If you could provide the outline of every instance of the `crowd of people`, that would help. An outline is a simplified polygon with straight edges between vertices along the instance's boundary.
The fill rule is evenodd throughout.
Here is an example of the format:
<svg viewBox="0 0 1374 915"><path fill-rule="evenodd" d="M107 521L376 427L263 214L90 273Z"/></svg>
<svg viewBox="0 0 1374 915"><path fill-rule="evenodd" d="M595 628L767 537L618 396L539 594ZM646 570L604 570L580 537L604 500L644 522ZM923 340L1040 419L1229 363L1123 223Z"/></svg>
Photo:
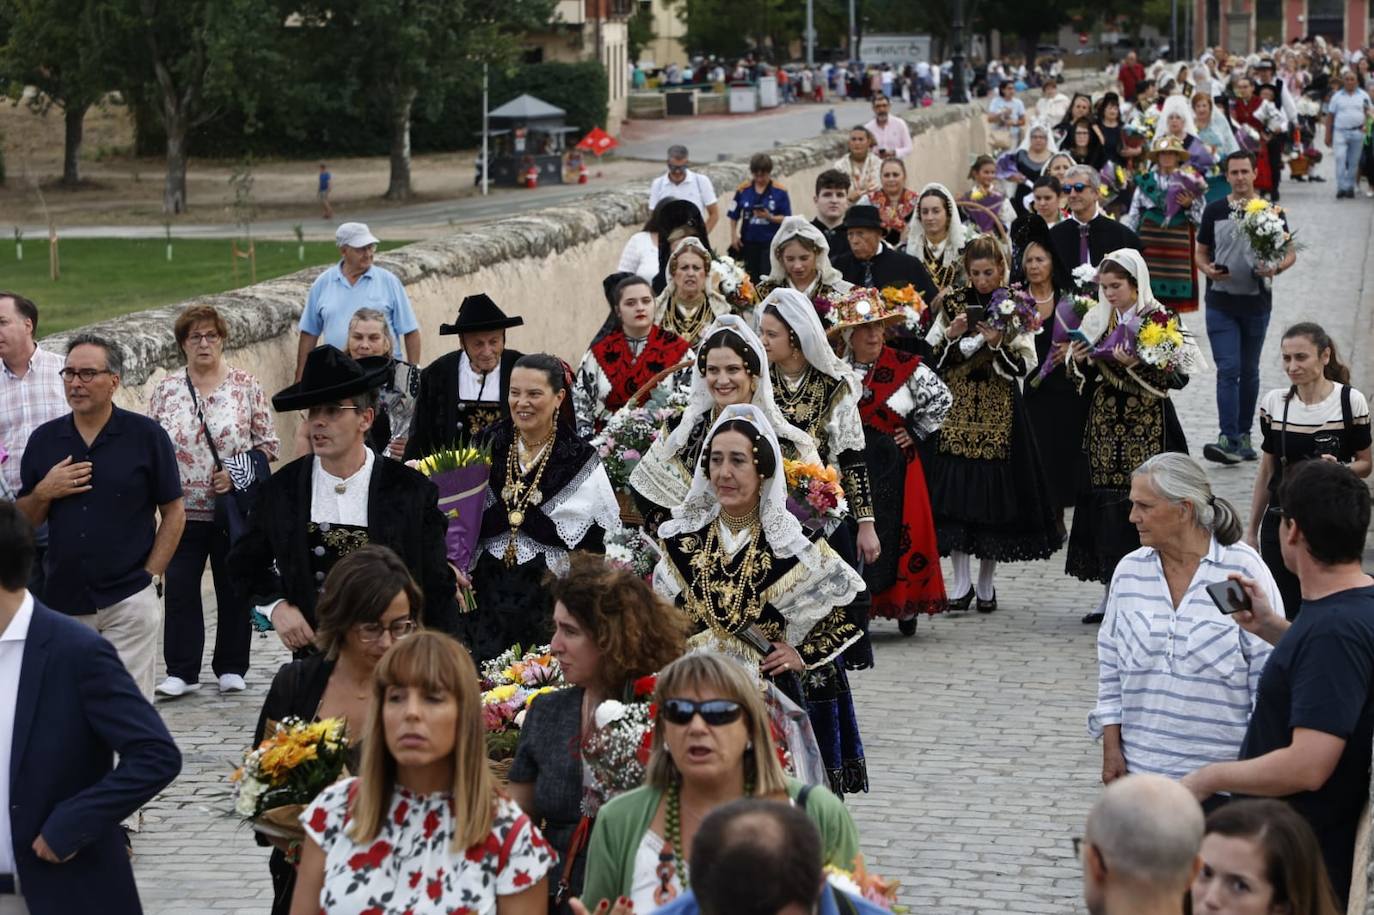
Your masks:
<svg viewBox="0 0 1374 915"><path fill-rule="evenodd" d="M0 624L0 753L43 790L0 781L0 892L33 912L138 911L128 862L143 805L177 775L180 757L149 700L200 690L206 636L200 583L208 561L218 607L210 669L222 694L247 688L252 626L273 630L294 658L276 673L248 745L287 719L346 722L351 776L326 789L302 812L299 842L266 835L275 912L741 912L730 896L748 874L762 912L869 910L822 880L822 869L861 870L861 838L842 799L868 790L870 774L853 693L875 661L869 627L890 619L909 637L925 613L999 611L998 565L1065 555L1065 573L1105 586L1083 622L1098 623L1099 691L1088 729L1102 739L1104 792L1079 847L1092 912L1150 911L1151 898L1218 912L1330 913L1347 894L1374 733L1374 582L1359 569L1370 515L1370 413L1326 330L1306 320L1285 330L1281 358L1292 385L1259 397L1258 372L1276 276L1296 264L1293 246L1264 261L1239 225L1260 191L1279 196L1268 148L1224 147L1257 108L1245 86L1292 92L1266 57L1237 72L1209 54L1169 82L1123 66L1121 92L1063 97L1050 77L1033 107L1004 82L986 117L1010 148L975 160L963 191L912 180L911 135L888 92L873 93L873 119L850 130L846 154L816 178L811 220L760 153L728 210L731 257L712 248L717 192L677 145L651 189L648 218L603 284L609 314L576 363L507 346L524 319L478 291L437 331L458 345L425 364L419 323L399 279L373 261L378 239L360 222L338 227L339 261L314 282L301 317L294 382L272 395L232 361L230 322L209 304L185 307L171 329L186 364L154 386L145 415L115 405L125 356L118 342L82 332L57 354L38 344L39 306L18 291L0 295ZM1219 439L1202 451L1214 463L1260 462L1248 518L1215 493L1186 441L1170 396L1208 368L1185 316L1201 302L1216 369ZM530 700L507 771L490 769L480 673L516 646L546 646L567 686ZM635 698L649 703L641 780L610 789L583 753ZM437 457L473 446L487 468L466 516L428 475ZM1213 164L1191 195L1167 190L1201 147ZM636 414L656 426L644 445L616 438ZM1150 115L1156 135L1133 146L1128 126ZM34 729L37 690L59 723ZM301 432L283 443L276 422L294 413ZM1168 358L1153 358L1144 327L1168 342ZM1347 110L1328 101L1337 132Z"/></svg>

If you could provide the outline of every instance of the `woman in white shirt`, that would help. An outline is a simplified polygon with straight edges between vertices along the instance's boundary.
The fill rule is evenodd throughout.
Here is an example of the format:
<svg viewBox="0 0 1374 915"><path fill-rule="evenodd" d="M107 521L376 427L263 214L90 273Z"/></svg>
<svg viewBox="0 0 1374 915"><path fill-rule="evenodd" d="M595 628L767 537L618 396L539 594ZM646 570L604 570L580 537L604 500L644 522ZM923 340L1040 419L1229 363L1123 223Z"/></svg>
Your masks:
<svg viewBox="0 0 1374 915"><path fill-rule="evenodd" d="M652 282L659 270L659 225L658 218L662 208L667 201L662 201L654 209L644 224L641 230L633 234L626 243L617 266L617 272L634 273Z"/></svg>

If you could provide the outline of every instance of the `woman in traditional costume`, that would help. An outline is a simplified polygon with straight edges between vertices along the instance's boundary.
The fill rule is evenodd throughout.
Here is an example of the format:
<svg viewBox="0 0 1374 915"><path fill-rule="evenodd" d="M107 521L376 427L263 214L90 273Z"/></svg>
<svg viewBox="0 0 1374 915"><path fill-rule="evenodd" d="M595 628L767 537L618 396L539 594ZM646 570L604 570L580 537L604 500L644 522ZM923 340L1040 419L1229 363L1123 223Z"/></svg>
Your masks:
<svg viewBox="0 0 1374 915"><path fill-rule="evenodd" d="M797 703L807 705L829 773L832 791L853 793L867 788L867 771L852 703L839 702L827 691L839 655L863 635L844 610L864 587L862 578L823 541L812 542L788 508L782 452L767 416L756 406L747 404L727 406L709 429L686 501L659 530L662 554L653 576L657 592L683 607L698 632L689 642L706 645L747 660Z"/></svg>
<svg viewBox="0 0 1374 915"><path fill-rule="evenodd" d="M1173 195L1177 210L1170 216L1170 186L1176 173L1187 165L1189 156L1187 148L1177 136L1167 135L1156 138L1148 152L1155 166L1139 177L1129 212L1121 220L1121 224L1137 232L1143 247L1144 260L1151 278L1153 297L1177 311L1195 311L1198 307L1198 287L1194 262L1195 235L1206 203L1205 192L1195 194L1185 191L1175 191Z"/></svg>
<svg viewBox="0 0 1374 915"><path fill-rule="evenodd" d="M727 314L713 322L704 332L704 342L697 350L688 401L683 413L669 423L631 473L630 486L647 529L653 531L686 498L705 438L716 416L728 405L754 403L765 413L791 459L820 463L815 444L808 435L788 422L775 403L764 346L742 317Z"/></svg>
<svg viewBox="0 0 1374 915"><path fill-rule="evenodd" d="M965 282L961 253L966 240L964 223L954 197L947 187L938 183L929 183L922 188L919 194L916 217L912 222L906 248L907 253L921 260L942 296ZM939 302L931 302L930 307L937 307Z"/></svg>
<svg viewBox="0 0 1374 915"><path fill-rule="evenodd" d="M1004 230L1015 219L1015 213L1008 197L1002 193L997 176L997 163L991 156L981 155L974 160L968 175L971 185L970 190L956 200L964 215L981 232L995 232L999 224Z"/></svg>
<svg viewBox="0 0 1374 915"><path fill-rule="evenodd" d="M715 319L731 312L731 307L718 290L712 288L710 272L711 254L704 244L692 235L677 243L667 263L667 284L656 300L653 323L662 329L669 331L685 339L691 347L700 342L702 331Z"/></svg>
<svg viewBox="0 0 1374 915"><path fill-rule="evenodd" d="M760 297L765 297L776 288L788 288L796 290L807 296L815 306L820 299L831 303L854 288L831 263L829 244L824 234L809 220L801 216L788 216L782 224L770 247L770 271L758 287Z"/></svg>
<svg viewBox="0 0 1374 915"><path fill-rule="evenodd" d="M1073 343L1069 372L1087 400L1087 419L1079 463L1079 484L1065 570L1079 579L1109 584L1119 560L1140 546L1139 535L1130 520L1130 476L1146 459L1166 451L1188 452L1186 440L1169 393L1186 386L1190 374L1206 366L1190 334L1179 324L1185 345L1172 364L1161 368L1143 362L1135 353L1135 347L1123 342L1102 355L1089 355L1122 324L1136 325L1157 315L1172 317L1152 292L1149 268L1135 249L1120 249L1107 255L1098 267L1099 303L1084 318L1079 330L1094 344ZM1084 623L1101 622L1101 607L1084 617Z"/></svg>
<svg viewBox="0 0 1374 915"><path fill-rule="evenodd" d="M600 432L608 417L626 405L634 394L657 375L679 364L689 353L689 343L671 331L664 330L653 323L655 304L650 281L636 275L631 275L618 283L613 291L619 322L616 329L592 345L579 365L572 392L579 435L586 440Z"/></svg>
<svg viewBox="0 0 1374 915"><path fill-rule="evenodd" d="M1035 348L1030 331L1008 335L985 321L994 298L1006 281L1007 267L1002 245L987 234L970 241L963 252L969 283L948 297L927 338L933 349L936 369L950 390L954 402L927 454L926 470L941 555L950 555L954 576L950 609L967 610L976 595L979 612L994 612L998 607L994 582L996 563L1048 558L1062 543L1046 494L1048 486L1022 400L1019 383L1036 365ZM976 588L970 576L970 556L980 557ZM986 316L971 326L969 309Z"/></svg>
<svg viewBox="0 0 1374 915"><path fill-rule="evenodd" d="M903 635L915 634L919 613L934 614L948 608L932 511L918 448L940 426L953 401L947 387L919 356L885 345L885 325L903 320L904 314L890 306L880 295L874 294L861 303L849 299L839 313L836 328L846 340L846 360L864 383L859 409L866 436L865 455L873 489L876 531L883 549L877 562L866 564L862 572L872 594L870 616L896 619Z"/></svg>
<svg viewBox="0 0 1374 915"><path fill-rule="evenodd" d="M577 436L568 391L570 382L565 364L551 355L537 354L522 356L512 371L509 391L510 419L499 422L483 438L491 451L492 463L471 583L476 589L477 608L462 618L464 640L478 661L492 658L514 644L542 644L549 640L552 608L544 578L547 572L566 572L569 552L579 549L602 553L605 533L620 530L620 506L595 449Z"/></svg>

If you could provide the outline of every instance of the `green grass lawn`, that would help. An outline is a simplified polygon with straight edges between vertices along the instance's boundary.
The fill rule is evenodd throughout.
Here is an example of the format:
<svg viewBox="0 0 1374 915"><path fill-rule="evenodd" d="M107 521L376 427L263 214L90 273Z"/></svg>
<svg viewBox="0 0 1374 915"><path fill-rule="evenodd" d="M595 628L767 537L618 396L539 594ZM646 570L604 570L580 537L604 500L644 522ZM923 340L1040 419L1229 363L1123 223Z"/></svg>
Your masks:
<svg viewBox="0 0 1374 915"><path fill-rule="evenodd" d="M248 260L239 260L239 278L236 282L231 264L231 241L227 239L174 240L173 261L166 260L166 242L162 239L68 239L60 243L61 277L54 283L49 277L47 239L41 237L24 239L23 261L17 260L13 240L0 238L0 289L17 290L35 301L41 310L40 337L128 313L232 289L250 284ZM295 242L261 241L256 243L257 279L262 281L307 267L332 263L338 258L337 248L330 242L306 242L303 262ZM409 242L382 242L380 250L399 247Z"/></svg>

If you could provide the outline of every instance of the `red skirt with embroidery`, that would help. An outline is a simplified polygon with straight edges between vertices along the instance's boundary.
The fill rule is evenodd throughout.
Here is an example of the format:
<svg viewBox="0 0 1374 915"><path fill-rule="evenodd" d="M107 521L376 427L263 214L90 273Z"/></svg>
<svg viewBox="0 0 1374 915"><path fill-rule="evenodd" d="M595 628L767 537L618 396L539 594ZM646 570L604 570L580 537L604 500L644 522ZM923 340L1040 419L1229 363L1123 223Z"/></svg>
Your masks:
<svg viewBox="0 0 1374 915"><path fill-rule="evenodd" d="M921 460L918 452L902 452L891 438L870 427L868 431L869 445L865 454L879 467L899 461L905 465L904 471L893 465L888 473L872 472L876 517L875 522L882 549L879 561L864 570L872 592L871 618L909 619L920 613L933 614L946 611L948 604L939 558L938 542ZM882 481L893 481L890 490ZM895 492L899 479L902 491Z"/></svg>

